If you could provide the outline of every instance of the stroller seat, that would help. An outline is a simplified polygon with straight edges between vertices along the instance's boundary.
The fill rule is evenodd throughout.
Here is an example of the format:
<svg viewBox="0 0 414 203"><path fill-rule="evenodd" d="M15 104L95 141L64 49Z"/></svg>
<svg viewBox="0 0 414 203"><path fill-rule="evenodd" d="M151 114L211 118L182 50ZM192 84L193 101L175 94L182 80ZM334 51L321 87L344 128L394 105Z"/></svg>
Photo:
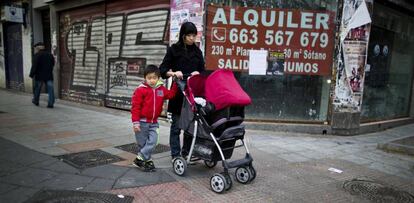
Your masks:
<svg viewBox="0 0 414 203"><path fill-rule="evenodd" d="M245 131L245 127L242 125L238 125L225 129L224 131L218 139L218 141L223 141L229 139L234 139L236 140L245 138L244 137Z"/></svg>
<svg viewBox="0 0 414 203"><path fill-rule="evenodd" d="M244 107L240 106L231 106L218 111L211 112L208 119L208 123L209 123L213 131L213 134L217 137L221 137L225 130L232 127L237 126L238 126L243 122L244 118Z"/></svg>

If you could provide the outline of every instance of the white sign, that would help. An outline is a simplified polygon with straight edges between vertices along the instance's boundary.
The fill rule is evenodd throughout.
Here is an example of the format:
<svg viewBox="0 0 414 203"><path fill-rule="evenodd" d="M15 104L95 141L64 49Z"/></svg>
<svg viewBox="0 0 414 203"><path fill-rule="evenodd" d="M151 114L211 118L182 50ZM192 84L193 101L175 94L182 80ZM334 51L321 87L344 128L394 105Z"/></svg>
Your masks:
<svg viewBox="0 0 414 203"><path fill-rule="evenodd" d="M4 9L4 16L3 20L11 22L22 23L23 23L23 9L21 8L10 6L5 6Z"/></svg>
<svg viewBox="0 0 414 203"><path fill-rule="evenodd" d="M249 50L249 66L248 64L249 70L249 75L266 75L267 61L268 50Z"/></svg>

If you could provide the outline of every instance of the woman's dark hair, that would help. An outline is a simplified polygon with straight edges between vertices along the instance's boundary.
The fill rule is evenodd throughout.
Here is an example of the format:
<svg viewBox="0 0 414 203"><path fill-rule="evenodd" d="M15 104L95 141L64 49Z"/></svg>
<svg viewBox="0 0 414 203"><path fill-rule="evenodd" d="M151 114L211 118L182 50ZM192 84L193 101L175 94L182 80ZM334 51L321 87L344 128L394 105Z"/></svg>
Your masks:
<svg viewBox="0 0 414 203"><path fill-rule="evenodd" d="M189 34L193 34L197 35L197 29L195 25L191 22L186 22L182 24L180 29L179 38L178 44L183 45L184 43L183 38L184 36Z"/></svg>
<svg viewBox="0 0 414 203"><path fill-rule="evenodd" d="M148 74L152 73L155 73L159 78L160 76L160 72L159 68L155 65L149 65L145 68L144 72L144 76L145 78Z"/></svg>

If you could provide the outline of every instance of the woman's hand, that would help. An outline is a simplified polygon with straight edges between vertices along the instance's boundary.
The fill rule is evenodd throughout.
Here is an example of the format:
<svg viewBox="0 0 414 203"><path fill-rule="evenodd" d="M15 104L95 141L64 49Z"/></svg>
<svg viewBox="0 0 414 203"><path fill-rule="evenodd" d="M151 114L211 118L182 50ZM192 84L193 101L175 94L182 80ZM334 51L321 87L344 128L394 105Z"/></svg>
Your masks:
<svg viewBox="0 0 414 203"><path fill-rule="evenodd" d="M182 80L183 78L183 73L181 71L177 71L172 74L177 77L177 78Z"/></svg>
<svg viewBox="0 0 414 203"><path fill-rule="evenodd" d="M195 71L191 73L191 77L192 76L200 74L198 71Z"/></svg>

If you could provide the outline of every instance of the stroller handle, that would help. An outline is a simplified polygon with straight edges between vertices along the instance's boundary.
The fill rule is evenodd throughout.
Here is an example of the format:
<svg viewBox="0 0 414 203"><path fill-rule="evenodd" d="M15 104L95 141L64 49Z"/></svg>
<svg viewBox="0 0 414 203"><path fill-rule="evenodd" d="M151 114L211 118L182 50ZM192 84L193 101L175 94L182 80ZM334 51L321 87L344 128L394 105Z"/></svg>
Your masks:
<svg viewBox="0 0 414 203"><path fill-rule="evenodd" d="M186 81L182 80L175 76L173 76L172 80L173 78L173 80L177 85L180 90L180 91L184 92L185 90L186 85Z"/></svg>
<svg viewBox="0 0 414 203"><path fill-rule="evenodd" d="M192 76L190 75L192 74L183 74L183 78L186 78L184 79L179 79L179 78L175 76L174 75L172 79L175 83L176 82L177 85L179 89L183 92L185 91L186 83L187 83L186 80L187 79Z"/></svg>

